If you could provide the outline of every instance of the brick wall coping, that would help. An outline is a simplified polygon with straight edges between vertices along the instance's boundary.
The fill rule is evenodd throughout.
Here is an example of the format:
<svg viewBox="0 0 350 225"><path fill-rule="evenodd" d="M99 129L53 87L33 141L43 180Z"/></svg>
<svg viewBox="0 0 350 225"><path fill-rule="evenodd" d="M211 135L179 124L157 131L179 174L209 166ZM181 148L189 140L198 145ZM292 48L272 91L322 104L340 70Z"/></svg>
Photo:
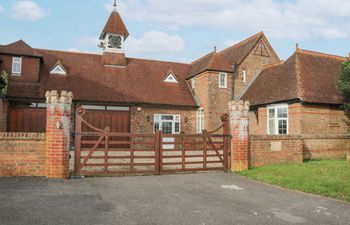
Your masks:
<svg viewBox="0 0 350 225"><path fill-rule="evenodd" d="M0 140L45 140L46 136L46 134L44 133L31 133L9 132L0 132Z"/></svg>
<svg viewBox="0 0 350 225"><path fill-rule="evenodd" d="M350 139L350 134L341 134L337 135L250 135L249 138L253 140L295 140L304 139L302 140L311 139Z"/></svg>

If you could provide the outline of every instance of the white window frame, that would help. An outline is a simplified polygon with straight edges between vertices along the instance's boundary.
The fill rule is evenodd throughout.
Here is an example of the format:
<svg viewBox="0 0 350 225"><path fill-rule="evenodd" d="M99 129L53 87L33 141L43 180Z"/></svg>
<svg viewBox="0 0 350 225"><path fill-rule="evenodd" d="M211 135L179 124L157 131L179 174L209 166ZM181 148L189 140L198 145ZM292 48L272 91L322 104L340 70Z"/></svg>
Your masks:
<svg viewBox="0 0 350 225"><path fill-rule="evenodd" d="M219 88L227 88L227 73L219 73ZM223 85L221 81L223 80L222 79L221 80L222 76L224 76L224 83Z"/></svg>
<svg viewBox="0 0 350 225"><path fill-rule="evenodd" d="M11 74L16 76L20 76L22 72L22 57L13 57L12 60L12 72ZM16 70L17 69L19 70Z"/></svg>
<svg viewBox="0 0 350 225"><path fill-rule="evenodd" d="M154 132L156 132L155 125L157 121L159 124L159 130L162 131L162 123L165 122L171 122L172 124L172 134L180 134L181 132L181 117L180 115L170 114L154 114L154 118L153 127ZM162 116L173 116L173 118L172 120L162 119ZM179 125L179 129L176 133L175 126L177 122Z"/></svg>
<svg viewBox="0 0 350 225"><path fill-rule="evenodd" d="M169 74L164 81L165 82L174 83L178 83L177 79L176 78L173 74Z"/></svg>
<svg viewBox="0 0 350 225"><path fill-rule="evenodd" d="M191 83L192 89L195 89L196 87L196 79L194 78L192 78Z"/></svg>
<svg viewBox="0 0 350 225"><path fill-rule="evenodd" d="M204 110L203 108L199 108L196 113L196 129L197 133L202 133L202 132L204 129Z"/></svg>
<svg viewBox="0 0 350 225"><path fill-rule="evenodd" d="M246 83L247 79L246 74L247 76L247 74L246 70L243 70L242 73L242 77L243 83Z"/></svg>
<svg viewBox="0 0 350 225"><path fill-rule="evenodd" d="M268 135L288 135L289 133L289 111L288 104L281 104L279 105L272 105L267 107L267 131ZM282 120L286 120L286 134L280 134L279 129L279 121L281 121ZM278 109L286 109L287 111L287 117L285 118L278 118ZM272 133L270 131L270 120L273 120L274 122L274 131L276 132ZM270 118L270 110L272 109L275 111L274 114L274 118Z"/></svg>
<svg viewBox="0 0 350 225"><path fill-rule="evenodd" d="M50 72L50 74L63 75L67 75L64 69L61 65L56 65Z"/></svg>

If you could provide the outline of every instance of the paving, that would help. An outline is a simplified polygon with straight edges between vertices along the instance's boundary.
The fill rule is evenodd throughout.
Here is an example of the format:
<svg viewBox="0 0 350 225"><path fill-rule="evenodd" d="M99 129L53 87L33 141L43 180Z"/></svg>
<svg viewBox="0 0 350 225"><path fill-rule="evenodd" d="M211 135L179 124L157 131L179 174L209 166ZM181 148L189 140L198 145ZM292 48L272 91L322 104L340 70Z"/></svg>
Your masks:
<svg viewBox="0 0 350 225"><path fill-rule="evenodd" d="M83 179L61 180L53 180L41 178L0 178L0 225L42 225L60 224L65 225L97 225L101 224L122 225L229 225L285 225L296 224L319 225L350 225L350 203L343 202L296 192L284 190L255 182L243 177L222 173L203 173L199 174L186 174L155 176L113 177L103 178L99 177Z"/></svg>

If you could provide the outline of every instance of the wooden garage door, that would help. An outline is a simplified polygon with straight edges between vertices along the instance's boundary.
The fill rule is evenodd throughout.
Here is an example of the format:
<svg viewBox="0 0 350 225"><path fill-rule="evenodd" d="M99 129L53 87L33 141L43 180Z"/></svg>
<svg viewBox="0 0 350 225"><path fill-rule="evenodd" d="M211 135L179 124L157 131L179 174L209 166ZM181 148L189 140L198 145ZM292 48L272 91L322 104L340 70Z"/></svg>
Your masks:
<svg viewBox="0 0 350 225"><path fill-rule="evenodd" d="M8 117L9 115L8 122L8 132L32 132L45 133L46 127L46 109L44 108L34 108L10 107Z"/></svg>
<svg viewBox="0 0 350 225"><path fill-rule="evenodd" d="M95 127L100 129L104 129L109 126L111 132L122 133L129 133L130 131L130 112L128 111L113 111L86 110L85 116L84 117L88 123ZM85 125L83 126L82 127L82 131L85 132L91 132L92 130Z"/></svg>

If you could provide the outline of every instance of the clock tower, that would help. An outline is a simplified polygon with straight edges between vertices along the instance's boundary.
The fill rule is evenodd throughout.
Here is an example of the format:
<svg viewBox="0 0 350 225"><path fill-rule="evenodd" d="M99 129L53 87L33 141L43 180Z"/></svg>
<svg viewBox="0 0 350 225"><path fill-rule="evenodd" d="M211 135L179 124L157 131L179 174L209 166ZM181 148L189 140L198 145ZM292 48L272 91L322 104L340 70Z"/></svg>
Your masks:
<svg viewBox="0 0 350 225"><path fill-rule="evenodd" d="M99 46L103 49L102 63L106 66L113 67L122 67L126 66L126 62L124 46L125 41L129 35L129 33L116 8L116 3L115 1L113 11L110 16L100 36L100 42Z"/></svg>

